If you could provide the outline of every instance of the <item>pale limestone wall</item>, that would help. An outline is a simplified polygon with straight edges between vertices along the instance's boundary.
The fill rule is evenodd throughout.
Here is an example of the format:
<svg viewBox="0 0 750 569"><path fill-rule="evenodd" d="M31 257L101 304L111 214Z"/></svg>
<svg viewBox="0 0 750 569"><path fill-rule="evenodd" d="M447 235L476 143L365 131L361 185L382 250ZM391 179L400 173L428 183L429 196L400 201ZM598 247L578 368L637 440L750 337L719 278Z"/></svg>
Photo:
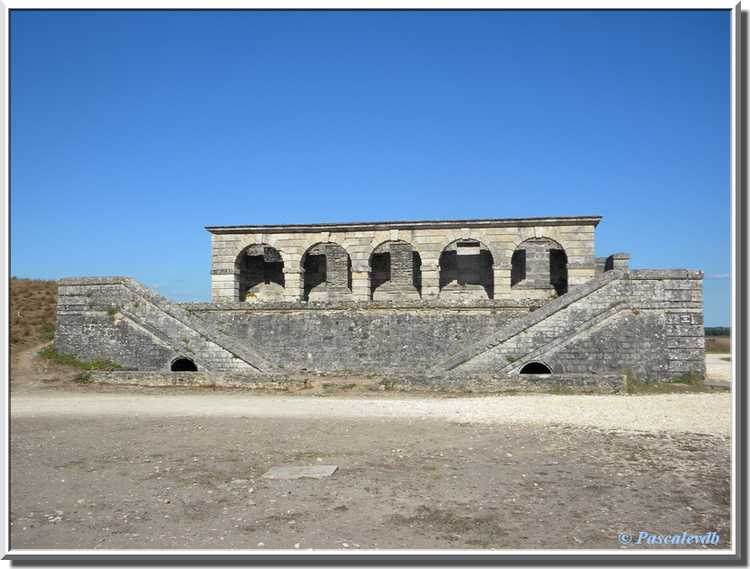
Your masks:
<svg viewBox="0 0 750 569"><path fill-rule="evenodd" d="M594 237L595 223L585 222L578 224L546 224L509 226L505 225L476 227L469 222L463 227L390 228L386 226L351 230L341 226L331 231L284 231L282 227L279 231L212 234L212 297L214 302L230 302L238 300L238 287L235 272L235 262L239 254L249 245L263 243L276 248L283 258L285 277L285 300L297 301L301 298L302 280L301 264L304 253L315 244L323 242L336 242L349 253L352 264L352 300L367 301L370 297L369 261L373 250L386 241L401 240L410 243L420 255L422 264L422 299L437 299L439 292L439 259L443 250L457 239L473 238L486 245L493 256L494 298L528 298L534 296L534 291L511 292L510 281L512 252L526 239L543 237L552 239L561 245L568 257L568 281L570 288L593 279L596 273L594 258Z"/></svg>

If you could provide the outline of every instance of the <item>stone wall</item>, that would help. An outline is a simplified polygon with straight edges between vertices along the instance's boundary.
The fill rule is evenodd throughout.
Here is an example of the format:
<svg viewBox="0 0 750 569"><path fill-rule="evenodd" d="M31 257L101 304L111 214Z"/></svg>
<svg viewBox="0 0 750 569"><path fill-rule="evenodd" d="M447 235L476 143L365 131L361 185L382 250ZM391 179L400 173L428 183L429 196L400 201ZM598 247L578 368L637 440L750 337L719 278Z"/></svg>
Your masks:
<svg viewBox="0 0 750 569"><path fill-rule="evenodd" d="M704 375L702 277L699 271L609 270L552 301L485 300L447 306L436 299L390 302L341 300L309 304L289 301L253 306L237 302L214 304L173 304L129 278L64 279L60 284L55 348L84 360L109 359L134 370L169 370L174 358L190 358L200 370L257 373L301 372L306 371L376 373L399 371L434 377L457 377L461 375L517 376L528 363L544 364L555 374L609 375L631 373L646 381L666 380L691 374Z"/></svg>
<svg viewBox="0 0 750 569"><path fill-rule="evenodd" d="M385 370L413 370L423 368L447 352L454 351L474 339L499 330L515 319L528 313L529 308L521 306L465 307L461 308L425 307L414 304L397 307L375 304L346 309L314 306L301 309L251 310L242 307L225 308L220 305L191 306L195 315L259 351L283 369L322 372L347 370L363 373L379 372Z"/></svg>
<svg viewBox="0 0 750 569"><path fill-rule="evenodd" d="M629 372L644 380L672 379L689 375L703 377L705 373L702 273L698 271L670 270L640 270L631 272L609 271L575 290L545 305L540 309L514 322L494 336L489 336L436 363L436 367L468 372L479 371L506 374L520 373L527 363L541 362L555 373L611 373L616 371Z"/></svg>
<svg viewBox="0 0 750 569"><path fill-rule="evenodd" d="M273 368L252 346L243 344L132 279L124 277L62 279L59 283L56 328L54 346L58 352L71 354L84 361L108 359L128 369L147 370L169 370L172 362L178 358L187 358L194 362L199 370L228 370L255 373Z"/></svg>
<svg viewBox="0 0 750 569"><path fill-rule="evenodd" d="M113 371L96 371L88 374L89 379L97 383L154 387L183 387L188 386L234 388L249 390L299 391L317 387L337 387L348 390L353 388L360 391L405 391L474 393L531 392L567 391L601 393L621 392L625 390L625 376L616 374L602 374L598 376L572 374L549 376L512 376L497 377L486 375L436 375L387 373L371 374L364 378L343 374L260 374L252 375L228 372L203 372L185 373Z"/></svg>
<svg viewBox="0 0 750 569"><path fill-rule="evenodd" d="M418 255L421 262L419 295L424 299L436 299L440 294L440 256L448 247L460 240L478 240L491 257L492 298L548 298L548 282L542 294L534 294L533 285L515 292L511 290L511 258L517 247L527 240L544 238L555 242L565 251L567 262L567 280L571 287L588 282L597 273L594 258L594 231L600 217L573 217L506 220L340 224L328 224L301 226L207 227L212 234L212 300L217 303L241 301L237 259L251 245L264 244L276 249L282 257L284 265L284 298L291 302L305 299L303 261L304 254L319 244L334 243L340 245L347 254L351 263L351 282L348 288L342 290L340 278L335 284L336 298L347 296L353 300L365 302L371 300L371 260L373 252L386 241L406 242ZM331 276L342 275L338 270Z"/></svg>

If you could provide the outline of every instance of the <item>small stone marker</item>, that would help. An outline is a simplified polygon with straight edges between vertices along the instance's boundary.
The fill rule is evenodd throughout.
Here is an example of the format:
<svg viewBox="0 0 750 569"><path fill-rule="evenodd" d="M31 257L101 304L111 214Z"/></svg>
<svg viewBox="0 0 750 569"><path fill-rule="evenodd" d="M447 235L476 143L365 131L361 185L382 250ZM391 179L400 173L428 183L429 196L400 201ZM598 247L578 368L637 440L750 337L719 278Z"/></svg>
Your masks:
<svg viewBox="0 0 750 569"><path fill-rule="evenodd" d="M338 465L312 465L308 466L276 466L267 471L262 477L267 479L288 480L303 478L311 478L320 479L331 476L338 469Z"/></svg>

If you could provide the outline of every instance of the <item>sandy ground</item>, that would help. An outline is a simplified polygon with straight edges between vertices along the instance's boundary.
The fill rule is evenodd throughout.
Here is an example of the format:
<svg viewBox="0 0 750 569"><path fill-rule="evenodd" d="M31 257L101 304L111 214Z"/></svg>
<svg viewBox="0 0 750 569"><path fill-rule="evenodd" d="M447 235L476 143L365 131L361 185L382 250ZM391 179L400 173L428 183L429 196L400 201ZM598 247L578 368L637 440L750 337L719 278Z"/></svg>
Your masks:
<svg viewBox="0 0 750 569"><path fill-rule="evenodd" d="M728 436L731 428L730 408L731 398L728 393L708 393L630 396L616 395L538 395L453 398L328 398L263 395L250 392L212 392L171 394L167 392L86 393L82 388L79 393L54 392L13 395L11 409L13 417L61 416L66 417L228 417L316 419L325 418L350 420L384 418L389 419L432 419L463 423L485 423L498 425L521 424L545 425L558 424L611 429L657 432L691 432Z"/></svg>
<svg viewBox="0 0 750 569"><path fill-rule="evenodd" d="M407 396L358 398L282 396L233 391L121 389L104 390L70 382L72 372L59 371L28 357L22 383L14 385L11 400L10 475L11 546L15 549L80 548L359 549L656 548L661 546L621 544L617 534L719 532L719 546L685 545L690 548L727 547L730 542L730 396L727 392L646 396L548 395L441 398ZM337 464L340 470L324 480L266 480L261 475L273 465Z"/></svg>
<svg viewBox="0 0 750 569"><path fill-rule="evenodd" d="M729 354L706 354L706 380L715 380L725 382L731 382L731 362Z"/></svg>

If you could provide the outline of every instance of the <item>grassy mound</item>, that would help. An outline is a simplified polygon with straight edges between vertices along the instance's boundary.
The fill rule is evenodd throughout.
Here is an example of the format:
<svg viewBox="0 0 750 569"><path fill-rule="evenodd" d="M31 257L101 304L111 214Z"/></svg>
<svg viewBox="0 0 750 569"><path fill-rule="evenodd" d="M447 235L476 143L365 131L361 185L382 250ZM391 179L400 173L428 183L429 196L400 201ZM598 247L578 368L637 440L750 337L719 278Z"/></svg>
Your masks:
<svg viewBox="0 0 750 569"><path fill-rule="evenodd" d="M10 283L10 297L9 301L10 323L10 346L12 351L24 349L52 339L54 335L57 299L57 281L23 279L12 277Z"/></svg>

